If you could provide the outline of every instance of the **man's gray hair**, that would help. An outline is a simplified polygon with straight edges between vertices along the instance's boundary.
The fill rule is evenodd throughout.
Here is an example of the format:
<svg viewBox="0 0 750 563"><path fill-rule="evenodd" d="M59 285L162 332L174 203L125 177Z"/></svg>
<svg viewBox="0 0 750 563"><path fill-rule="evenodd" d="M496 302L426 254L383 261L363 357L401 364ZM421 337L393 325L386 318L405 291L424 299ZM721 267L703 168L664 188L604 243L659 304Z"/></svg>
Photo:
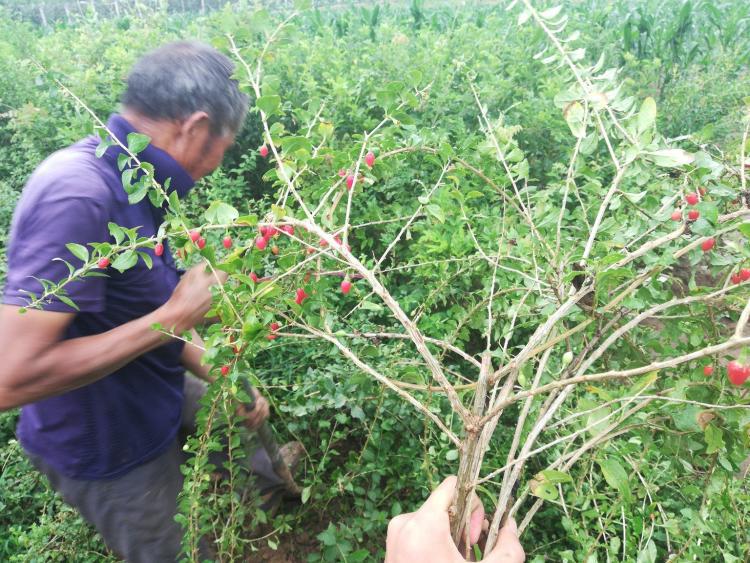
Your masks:
<svg viewBox="0 0 750 563"><path fill-rule="evenodd" d="M127 87L121 99L123 106L151 119L182 120L197 111L205 111L209 116L212 132L218 135L235 134L240 130L246 114L248 102L247 96L240 92L237 82L231 78L234 68L233 63L224 55L208 45L195 41L180 41L167 44L144 55L136 62L127 79Z"/></svg>

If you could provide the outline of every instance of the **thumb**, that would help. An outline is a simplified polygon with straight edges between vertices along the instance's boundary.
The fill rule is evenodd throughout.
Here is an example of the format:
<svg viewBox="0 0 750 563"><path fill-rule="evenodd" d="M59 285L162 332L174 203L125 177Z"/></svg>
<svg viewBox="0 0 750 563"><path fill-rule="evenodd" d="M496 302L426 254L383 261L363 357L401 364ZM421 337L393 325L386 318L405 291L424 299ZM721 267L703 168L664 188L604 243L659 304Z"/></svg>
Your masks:
<svg viewBox="0 0 750 563"><path fill-rule="evenodd" d="M496 544L494 548L490 554L482 560L485 563L522 563L525 559L525 553L517 537L517 526L514 518L508 518L504 527L500 530Z"/></svg>
<svg viewBox="0 0 750 563"><path fill-rule="evenodd" d="M437 487L434 490L419 510L419 511L436 512L447 512L454 498L457 480L456 476L449 476Z"/></svg>

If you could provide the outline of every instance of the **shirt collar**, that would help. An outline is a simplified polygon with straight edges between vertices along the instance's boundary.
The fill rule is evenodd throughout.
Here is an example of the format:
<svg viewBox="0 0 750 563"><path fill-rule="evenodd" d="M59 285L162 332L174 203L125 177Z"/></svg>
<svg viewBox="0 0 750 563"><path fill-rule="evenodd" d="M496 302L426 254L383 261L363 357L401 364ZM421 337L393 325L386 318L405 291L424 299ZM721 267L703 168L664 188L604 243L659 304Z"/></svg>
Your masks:
<svg viewBox="0 0 750 563"><path fill-rule="evenodd" d="M167 179L171 178L169 191L176 191L180 198L184 197L195 185L195 181L179 163L165 151L150 144L136 156L140 161L152 164L154 168L154 177L159 184L164 186ZM122 115L116 113L111 115L107 123L107 128L123 145L127 146L127 137L129 133L138 132ZM119 155L125 152L119 145L112 145L105 153L105 158L111 159L115 167L117 166L117 159Z"/></svg>

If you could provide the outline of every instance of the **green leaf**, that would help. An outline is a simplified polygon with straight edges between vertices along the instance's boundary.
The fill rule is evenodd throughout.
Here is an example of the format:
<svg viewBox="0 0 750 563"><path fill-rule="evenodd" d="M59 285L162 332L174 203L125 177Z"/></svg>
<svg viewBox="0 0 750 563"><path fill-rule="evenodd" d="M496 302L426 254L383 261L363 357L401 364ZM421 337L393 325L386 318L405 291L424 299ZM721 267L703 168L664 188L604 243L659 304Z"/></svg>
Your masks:
<svg viewBox="0 0 750 563"><path fill-rule="evenodd" d="M694 159L693 155L681 149L664 149L646 153L648 158L658 166L665 167L680 167L692 163Z"/></svg>
<svg viewBox="0 0 750 563"><path fill-rule="evenodd" d="M630 497L630 492L628 476L626 472L617 460L610 458L598 461L600 467L603 475L608 484L619 491L628 498Z"/></svg>
<svg viewBox="0 0 750 563"><path fill-rule="evenodd" d="M137 253L133 250L127 250L120 254L119 254L115 260L112 264L112 268L116 269L121 273L128 269L132 268L137 263L138 257Z"/></svg>
<svg viewBox="0 0 750 563"><path fill-rule="evenodd" d="M545 479L540 480L535 478L531 480L529 485L532 495L547 500L555 500L558 496L558 491L555 484Z"/></svg>
<svg viewBox="0 0 750 563"><path fill-rule="evenodd" d="M101 158L105 153L108 148L115 143L108 137L104 138L106 139L102 139L96 149L95 154L97 158Z"/></svg>
<svg viewBox="0 0 750 563"><path fill-rule="evenodd" d="M656 114L656 101L651 97L647 97L643 102L640 109L637 120L637 125L638 133L640 134L652 127L655 122Z"/></svg>
<svg viewBox="0 0 750 563"><path fill-rule="evenodd" d="M139 255L143 260L148 269L152 269L153 263L151 256L148 253L144 252L138 252Z"/></svg>
<svg viewBox="0 0 750 563"><path fill-rule="evenodd" d="M73 255L80 260L85 263L89 260L89 253L87 248L79 244L73 243L69 243L65 245Z"/></svg>
<svg viewBox="0 0 750 563"><path fill-rule="evenodd" d="M451 449L446 453L445 457L447 461L454 461L458 459L459 455L458 450L454 449Z"/></svg>
<svg viewBox="0 0 750 563"><path fill-rule="evenodd" d="M63 295L57 295L58 299L65 304L74 309L79 312L79 307L69 298Z"/></svg>
<svg viewBox="0 0 750 563"><path fill-rule="evenodd" d="M123 229L118 225L112 222L109 222L108 225L109 232L115 240L116 244L121 244L124 238L125 234Z"/></svg>
<svg viewBox="0 0 750 563"><path fill-rule="evenodd" d="M262 96L256 100L256 106L268 116L273 115L279 108L281 104L281 100L280 96L276 95L269 95L267 96Z"/></svg>
<svg viewBox="0 0 750 563"><path fill-rule="evenodd" d="M127 146L129 151L134 154L138 154L146 148L150 142L151 138L146 135L140 133L130 132L127 137Z"/></svg>
<svg viewBox="0 0 750 563"><path fill-rule="evenodd" d="M309 499L311 495L311 486L310 486L303 488L301 496L301 503L306 504Z"/></svg>
<svg viewBox="0 0 750 563"><path fill-rule="evenodd" d="M724 448L723 431L719 428L712 424L708 424L704 431L704 435L707 446L706 454L712 454L722 450Z"/></svg>
<svg viewBox="0 0 750 563"><path fill-rule="evenodd" d="M440 223L445 223L446 218L443 209L439 206L435 204L431 204L426 206L426 211Z"/></svg>
<svg viewBox="0 0 750 563"><path fill-rule="evenodd" d="M214 201L205 212L204 215L207 221L212 223L227 224L232 222L239 217L238 211L230 205L220 201Z"/></svg>
<svg viewBox="0 0 750 563"><path fill-rule="evenodd" d="M573 481L572 477L568 474L560 471L554 470L544 470L538 474L537 479L540 475L545 480L555 484L560 483L572 482Z"/></svg>

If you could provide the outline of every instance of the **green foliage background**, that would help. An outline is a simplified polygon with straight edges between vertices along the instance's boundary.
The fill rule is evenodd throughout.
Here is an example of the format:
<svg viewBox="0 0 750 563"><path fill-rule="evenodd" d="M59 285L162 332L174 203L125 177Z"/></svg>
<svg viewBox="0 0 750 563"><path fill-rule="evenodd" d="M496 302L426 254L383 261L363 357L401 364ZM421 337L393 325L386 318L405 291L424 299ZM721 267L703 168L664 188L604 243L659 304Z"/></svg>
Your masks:
<svg viewBox="0 0 750 563"><path fill-rule="evenodd" d="M384 83L397 79L431 84L428 111L414 110L401 140L436 146L448 141L457 153L481 140L473 98L459 74L471 68L485 105L503 113L507 124L522 126L516 137L531 165L530 175L543 184L559 176L556 163L565 162L571 133L553 97L566 87L567 75L533 58L545 40L536 26L519 26L500 6L426 7L415 1L403 7L353 8L307 12L273 52L272 77L295 112L285 118L291 130L307 122L323 102L341 145L380 119L376 95ZM298 560L359 561L381 559L387 519L415 507L444 475L455 470L456 451L406 405L355 370L332 350L281 342L258 356L253 367L275 407L275 427L290 439L301 439L308 451L304 483L311 488L310 500L297 512L276 518L274 539ZM665 404L649 422L581 461L573 471L575 485L565 486L564 502L547 503L524 538L529 561L618 561L624 548L629 560L656 561L677 553L677 560L745 562L749 552L750 496L747 485L732 476L748 443L711 443L696 421L697 410ZM50 153L92 132L92 119L61 93L49 76L60 78L102 118L115 109L129 65L146 50L175 38L195 38L221 45L223 33L254 28L254 11L241 5L204 15L155 12L110 19L91 19L44 30L0 12L0 243L4 246L14 205L29 173ZM699 142L736 155L740 141L740 119L750 92L750 9L744 1L708 2L587 0L564 7L594 62L600 55L623 68L624 87L639 98L655 96L659 108L658 129L667 136L693 134ZM94 533L60 502L24 459L12 434L17 413L0 413L0 560L100 561L105 549ZM452 295L469 295L483 286L455 269L422 267L405 273L398 298L406 310L426 309L421 328L428 334L454 334L469 351L480 336L470 311L453 305ZM223 199L244 212L265 208L269 190L262 178L268 164L257 157L261 126L253 115L221 168L194 190L189 203L196 218L208 200ZM409 215L417 178L429 184L433 167L426 156L412 155L412 174L387 173L359 214L371 220L384 219L380 203L387 202L390 214ZM448 216L415 230L415 242L404 250L414 262L424 262L448 249L454 255L468 254L470 247L458 217ZM390 232L357 233L356 247L365 252L382 249L399 227ZM381 343L370 351L372 364L387 366L401 357L398 343ZM556 456L554 449L529 464L528 475L543 468ZM501 452L513 431L500 428L491 451ZM700 365L672 374L695 382ZM259 518L249 517L247 539L258 537ZM688 343L703 337L701 329L686 325ZM487 458L488 468L502 465L502 455ZM402 372L420 378L417 368L403 365ZM265 539L247 546L267 550ZM731 424L750 424L738 413ZM648 347L650 334L639 336ZM445 409L436 397L432 407Z"/></svg>

